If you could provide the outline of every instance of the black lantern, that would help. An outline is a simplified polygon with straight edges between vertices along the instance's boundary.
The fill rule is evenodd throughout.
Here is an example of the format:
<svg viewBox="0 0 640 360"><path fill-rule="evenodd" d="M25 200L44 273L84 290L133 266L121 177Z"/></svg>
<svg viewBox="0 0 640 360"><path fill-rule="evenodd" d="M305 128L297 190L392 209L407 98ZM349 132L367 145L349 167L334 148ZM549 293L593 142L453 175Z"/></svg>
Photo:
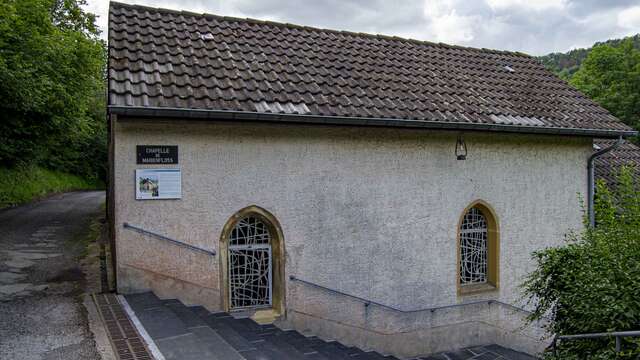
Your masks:
<svg viewBox="0 0 640 360"><path fill-rule="evenodd" d="M467 149L466 145L462 136L460 135L457 140L456 145L455 152L457 160L466 160L467 153Z"/></svg>

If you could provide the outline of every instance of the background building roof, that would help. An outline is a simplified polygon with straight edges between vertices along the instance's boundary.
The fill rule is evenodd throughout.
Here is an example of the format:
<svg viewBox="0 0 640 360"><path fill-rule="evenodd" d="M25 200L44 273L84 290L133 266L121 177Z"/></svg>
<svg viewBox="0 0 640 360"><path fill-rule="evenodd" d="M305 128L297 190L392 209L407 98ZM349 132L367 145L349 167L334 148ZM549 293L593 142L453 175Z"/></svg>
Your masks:
<svg viewBox="0 0 640 360"><path fill-rule="evenodd" d="M619 147L595 159L595 175L597 179L601 179L611 186L617 184L616 177L622 167L627 166L632 167L634 172L636 181L640 182L640 147L632 143L627 141ZM602 149L613 145L616 140L599 139L594 140L595 145Z"/></svg>
<svg viewBox="0 0 640 360"><path fill-rule="evenodd" d="M631 129L582 94L548 71L534 58L520 53L468 48L383 36L327 30L277 23L151 8L111 2L109 18L109 108L112 113L158 116L222 117L377 125L388 125L577 134L606 137L632 134Z"/></svg>

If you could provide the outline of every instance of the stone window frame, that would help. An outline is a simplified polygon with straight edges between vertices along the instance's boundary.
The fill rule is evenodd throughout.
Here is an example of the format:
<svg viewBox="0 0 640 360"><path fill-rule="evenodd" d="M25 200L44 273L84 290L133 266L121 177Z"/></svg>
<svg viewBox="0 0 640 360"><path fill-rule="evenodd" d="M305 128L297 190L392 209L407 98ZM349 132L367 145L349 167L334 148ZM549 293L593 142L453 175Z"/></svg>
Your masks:
<svg viewBox="0 0 640 360"><path fill-rule="evenodd" d="M486 202L482 200L475 200L464 209L461 214L456 229L456 247L457 251L456 274L457 291L458 295L467 295L488 292L493 292L499 290L500 282L499 283L500 253L500 230L498 218L494 209ZM486 219L487 225L487 282L480 284L473 284L463 285L461 282L461 232L460 230L466 214L471 208L476 208L480 210Z"/></svg>
<svg viewBox="0 0 640 360"><path fill-rule="evenodd" d="M269 229L271 235L272 267L272 304L271 308L274 312L275 316L285 315L285 263L284 238L280 223L274 215L265 209L255 205L251 205L238 211L228 219L224 226L220 238L219 257L219 275L221 302L223 310L227 312L232 310L230 305L229 296L228 261L228 251L230 234L240 220L249 217L254 217L260 219Z"/></svg>

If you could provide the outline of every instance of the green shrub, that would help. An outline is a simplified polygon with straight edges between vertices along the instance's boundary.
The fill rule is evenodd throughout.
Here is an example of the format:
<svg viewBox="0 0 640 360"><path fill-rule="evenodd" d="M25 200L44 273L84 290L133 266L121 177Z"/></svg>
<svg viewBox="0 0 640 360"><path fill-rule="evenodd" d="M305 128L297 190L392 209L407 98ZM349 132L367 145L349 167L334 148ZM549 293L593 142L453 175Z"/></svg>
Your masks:
<svg viewBox="0 0 640 360"><path fill-rule="evenodd" d="M4 168L0 168L0 208L25 203L52 193L74 190L85 190L99 188L100 184L92 183L78 176L33 166L21 166L12 169Z"/></svg>
<svg viewBox="0 0 640 360"><path fill-rule="evenodd" d="M538 268L531 273L523 285L526 296L535 309L531 321L547 316L551 319L547 328L551 333L563 335L618 331L640 330L640 185L633 182L632 171L625 169L619 174L619 185L614 189L609 189L602 182L597 185L596 214L596 229L585 226L583 233L570 235L565 246L547 249L533 253ZM627 338L623 342L623 352L615 353L615 338L592 340L576 340L559 342L559 359L639 359L640 355L638 339ZM549 352L547 358L555 358Z"/></svg>
<svg viewBox="0 0 640 360"><path fill-rule="evenodd" d="M106 180L107 143L106 126L106 44L100 39L94 15L83 10L87 0L1 0L0 5L0 167L11 168L26 164L35 164L44 168L66 172L82 176L92 181L96 179Z"/></svg>

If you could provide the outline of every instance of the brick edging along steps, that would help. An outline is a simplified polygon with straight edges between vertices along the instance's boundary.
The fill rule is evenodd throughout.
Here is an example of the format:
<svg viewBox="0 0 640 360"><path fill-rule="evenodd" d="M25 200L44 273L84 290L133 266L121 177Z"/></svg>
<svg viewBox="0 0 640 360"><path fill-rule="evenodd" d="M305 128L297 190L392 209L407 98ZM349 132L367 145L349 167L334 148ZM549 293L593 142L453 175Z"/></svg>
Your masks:
<svg viewBox="0 0 640 360"><path fill-rule="evenodd" d="M105 293L101 294L92 294L92 298L96 306L101 319L105 327L113 349L115 354L119 360L151 360L153 359L146 345L130 320L115 294Z"/></svg>

